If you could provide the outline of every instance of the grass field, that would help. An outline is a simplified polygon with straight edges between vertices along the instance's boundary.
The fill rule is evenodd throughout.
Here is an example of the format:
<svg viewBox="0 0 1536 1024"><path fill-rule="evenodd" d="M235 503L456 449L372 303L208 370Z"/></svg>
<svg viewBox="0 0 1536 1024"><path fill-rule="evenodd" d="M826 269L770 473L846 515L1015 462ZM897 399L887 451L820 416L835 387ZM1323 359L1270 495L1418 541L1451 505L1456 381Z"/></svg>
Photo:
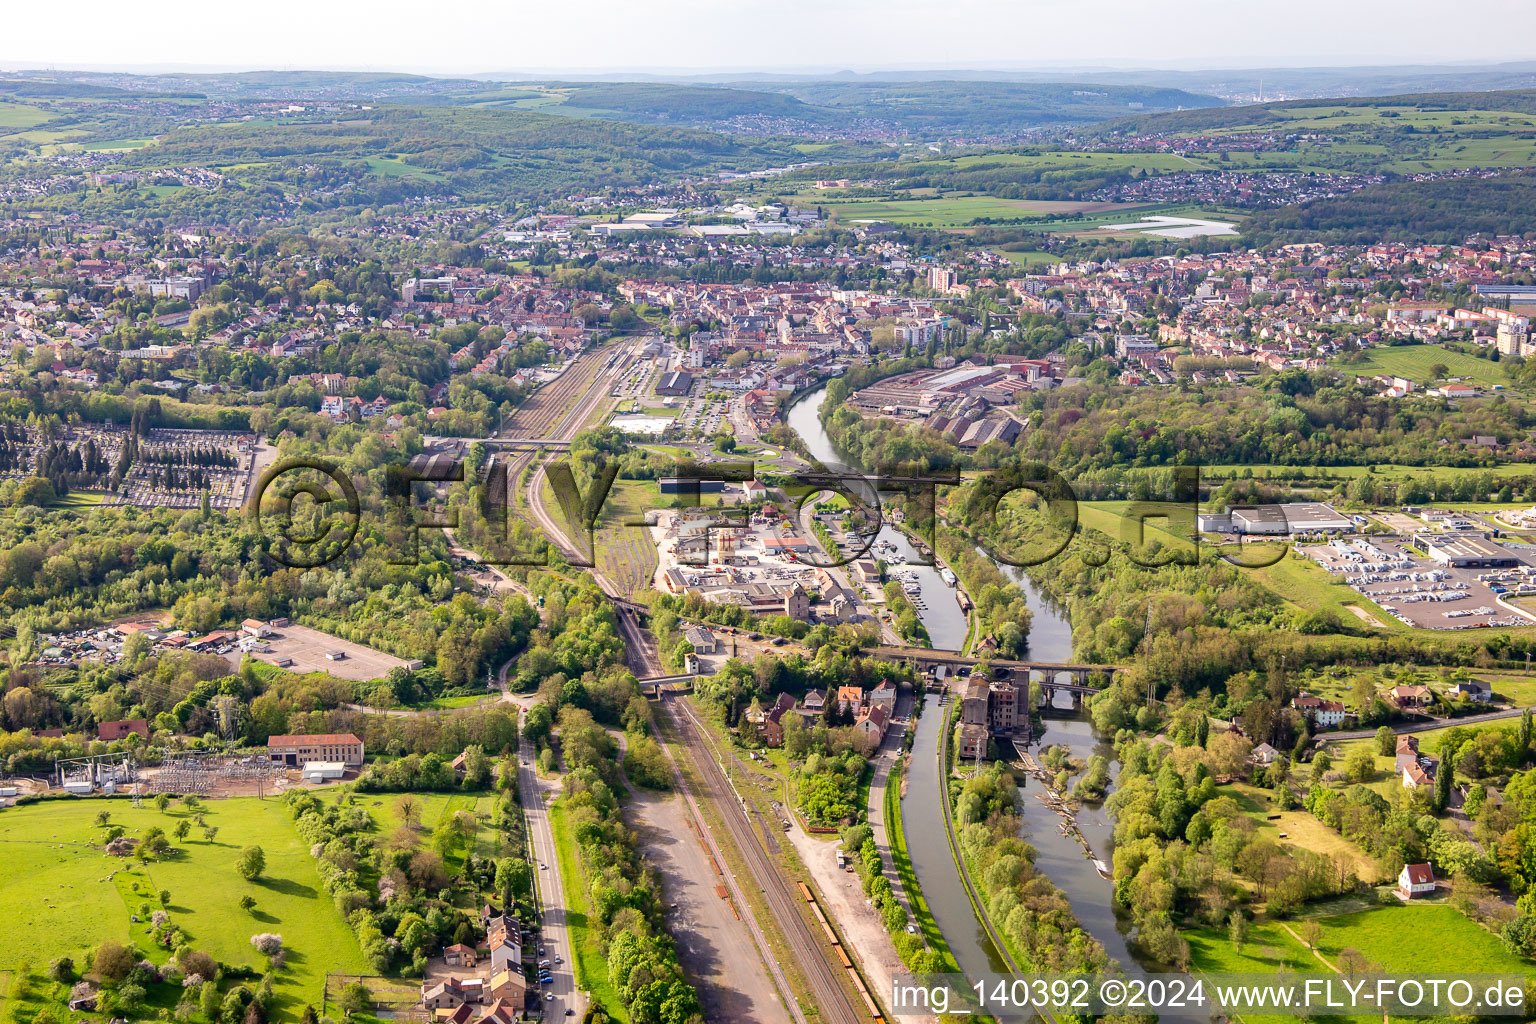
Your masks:
<svg viewBox="0 0 1536 1024"><path fill-rule="evenodd" d="M597 931L590 895L590 884L579 854L577 843L566 815L564 803L558 800L548 806L548 816L558 857L566 904L566 923L569 929L575 979L578 986L589 991L615 1021L628 1021L627 1013L610 979L600 936Z"/></svg>
<svg viewBox="0 0 1536 1024"><path fill-rule="evenodd" d="M275 985L283 1019L296 1019L305 1002L318 1005L327 971L366 971L355 937L326 895L308 849L278 800L233 799L206 803L205 820L219 829L215 843L204 842L196 829L174 857L146 865L107 856L93 843L102 833L93 820L104 809L133 836L157 825L169 832L187 814L176 806L163 815L148 804L136 810L128 800L56 800L6 811L0 819L0 912L6 924L0 943L0 964L12 969L25 960L40 972L54 957L70 956L79 964L90 949L105 939L138 943L150 958L162 963L170 954L154 946L144 924L129 921L153 891L170 890L169 913L194 946L230 964L264 966L248 939L259 931L280 933L291 954ZM234 869L239 852L247 845L261 845L268 861L263 877L246 883ZM237 903L247 893L256 899L256 909L248 914ZM144 895L132 891L136 882Z"/></svg>
<svg viewBox="0 0 1536 1024"><path fill-rule="evenodd" d="M397 156L370 157L366 161L371 172L379 177L412 177L438 181L442 176L429 168L420 167L405 163Z"/></svg>
<svg viewBox="0 0 1536 1024"><path fill-rule="evenodd" d="M71 491L68 495L57 501L53 507L60 508L83 508L101 505L108 497L108 493L96 491Z"/></svg>
<svg viewBox="0 0 1536 1024"><path fill-rule="evenodd" d="M1427 903L1374 909L1320 920L1324 933L1318 950L1332 961L1346 948L1353 948L1389 972L1412 972L1418 974L1494 973L1527 974L1531 964L1506 951L1500 939L1448 905ZM1404 941L1407 935L1434 936L1431 942Z"/></svg>
<svg viewBox="0 0 1536 1024"><path fill-rule="evenodd" d="M0 103L0 129L26 129L42 123L54 116L44 109L29 105L6 101Z"/></svg>
<svg viewBox="0 0 1536 1024"><path fill-rule="evenodd" d="M1202 480L1239 478L1248 470L1255 480L1277 479L1303 486L1330 488L1340 482L1364 475L1371 475L1394 480L1423 479L1438 477L1449 479L1467 475L1491 474L1494 478L1536 476L1536 466L1529 463L1500 463L1489 466L1460 467L1450 466L1409 466L1393 464L1381 464L1370 466L1295 467L1270 464L1216 464L1201 467Z"/></svg>
<svg viewBox="0 0 1536 1024"><path fill-rule="evenodd" d="M1290 604L1309 610L1333 610L1345 624L1355 625L1363 623L1349 608L1357 607L1371 615L1388 630L1408 629L1375 603L1333 577L1309 559L1288 554L1273 565L1250 570L1270 589ZM1081 526L1098 531L1119 540L1124 520L1122 514L1131 503L1103 501L1078 504ZM1166 547L1187 550L1189 542L1159 525L1156 519L1144 523L1145 539L1158 541ZM1251 550L1230 555L1234 561L1241 559L1261 563L1273 557L1274 549L1270 544L1248 545ZM1202 544L1202 553L1216 545Z"/></svg>
<svg viewBox="0 0 1536 1024"><path fill-rule="evenodd" d="M1503 372L1503 365L1433 345L1407 345L1390 347L1376 347L1367 350L1360 361L1337 364L1341 371L1359 376L1391 375L1405 377L1420 385L1429 385L1434 381L1429 369L1436 364L1443 364L1449 369L1449 377L1457 377L1489 390L1498 384L1509 388L1511 381Z"/></svg>
<svg viewBox="0 0 1536 1024"><path fill-rule="evenodd" d="M595 532L595 559L600 570L627 594L634 595L649 589L658 564L658 556L648 529L624 524L642 520L646 511L664 507L658 484L653 481L632 481L616 480L605 504Z"/></svg>
<svg viewBox="0 0 1536 1024"><path fill-rule="evenodd" d="M467 811L475 815L480 827L464 846L443 858L450 875L455 875L462 869L468 853L472 850L483 853L488 846L493 853L498 834L490 825L495 806L495 797L489 793L414 793L410 795L419 813L419 828L424 841L437 826L460 811ZM358 800L378 825L379 832L386 836L405 823L399 812L400 794L358 794Z"/></svg>
<svg viewBox="0 0 1536 1024"><path fill-rule="evenodd" d="M1283 845L1302 847L1324 856L1343 854L1353 861L1357 876L1363 881L1375 883L1387 880L1373 859L1361 849L1303 809L1282 812L1273 809L1269 792L1244 782L1218 787L1218 794L1232 796L1257 826L1257 835ZM1268 815L1278 813L1279 819L1269 820ZM1279 838L1281 832L1287 837L1283 840Z"/></svg>
<svg viewBox="0 0 1536 1024"><path fill-rule="evenodd" d="M1234 946L1226 932L1203 928L1182 932L1191 949L1191 966L1195 972L1212 974L1292 972L1314 975L1328 975L1346 949L1353 949L1384 972L1448 977L1480 972L1526 976L1531 965L1504 950L1501 940L1446 904L1423 904L1380 907L1317 919L1323 929L1316 956L1280 922L1254 922L1241 949ZM1242 1014L1244 1024L1276 1024L1296 1018ZM1315 1020L1381 1020L1385 1018L1364 1016L1356 1018L1310 1017ZM1412 941L1411 936L1423 937L1429 941Z"/></svg>
<svg viewBox="0 0 1536 1024"><path fill-rule="evenodd" d="M893 200L858 200L818 204L831 216L842 222L881 221L903 225L922 224L945 228L967 226L976 218L1006 219L1069 214L1105 205L1059 202L1000 199L982 195L960 194L939 196L927 199ZM1123 206L1121 210L1131 210L1132 206Z"/></svg>
<svg viewBox="0 0 1536 1024"><path fill-rule="evenodd" d="M946 970L959 971L951 951L942 933L933 918L912 865L905 838L900 791L904 777L904 770L901 778L893 774L888 777L883 804L883 815L894 866L908 900L913 918L928 946L940 954L946 965Z"/></svg>

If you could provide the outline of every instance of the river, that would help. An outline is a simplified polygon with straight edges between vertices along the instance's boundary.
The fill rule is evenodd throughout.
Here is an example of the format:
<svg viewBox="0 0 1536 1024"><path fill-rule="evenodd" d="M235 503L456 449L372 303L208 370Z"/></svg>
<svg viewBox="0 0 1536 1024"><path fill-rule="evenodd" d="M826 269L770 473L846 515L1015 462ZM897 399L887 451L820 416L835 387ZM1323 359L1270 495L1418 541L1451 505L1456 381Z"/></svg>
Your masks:
<svg viewBox="0 0 1536 1024"><path fill-rule="evenodd" d="M934 919L948 941L962 972L971 977L1002 970L1002 961L973 912L943 828L938 753L945 710L936 695L927 695L917 725L903 815L909 855ZM1065 892L1080 923L1130 975L1142 973L1126 942L1126 924L1115 912L1112 883L1100 876L1077 842L1059 832L1060 817L1035 798L1033 779L1020 788L1021 834L1037 849L1036 867ZM1000 570L1023 589L1032 612L1028 656L1039 661L1067 662L1073 659L1072 631L1065 611L1044 595L1020 568L999 564ZM1084 760L1096 753L1110 757L1112 776L1119 770L1109 743L1095 733L1085 713L1061 706L1037 715L1032 750L1063 744ZM964 645L968 626L950 590L932 567L914 567L923 588L924 607L919 612L935 648L958 650ZM805 396L789 410L787 420L816 459L835 471L844 463L819 421L818 411L825 394L825 386ZM1112 864L1112 823L1102 806L1084 806L1077 815L1077 823L1099 859ZM879 536L890 538L904 556L913 553L904 535L887 526Z"/></svg>

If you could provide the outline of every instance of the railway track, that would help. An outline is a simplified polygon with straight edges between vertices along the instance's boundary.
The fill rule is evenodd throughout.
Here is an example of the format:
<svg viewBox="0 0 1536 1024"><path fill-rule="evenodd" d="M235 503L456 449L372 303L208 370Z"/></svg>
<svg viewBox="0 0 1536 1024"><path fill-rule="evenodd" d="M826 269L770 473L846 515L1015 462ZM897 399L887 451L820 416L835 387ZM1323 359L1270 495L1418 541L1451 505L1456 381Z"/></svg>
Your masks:
<svg viewBox="0 0 1536 1024"><path fill-rule="evenodd" d="M732 840L746 860L752 881L760 889L790 948L803 955L796 960L809 981L821 1017L833 1024L861 1024L871 1016L855 1008L841 984L834 967L817 945L817 939L800 913L801 896L789 880L781 875L755 836L749 818L704 739L702 728L692 718L692 710L683 702L680 715L670 699L662 702L698 767L707 790L702 796L715 801ZM641 677L659 675L663 671L654 641L610 580L594 568L589 573L614 603L619 629L626 639L627 655L632 669ZM570 557L580 554L564 532L537 500L544 464L542 460L527 487L528 511L550 540ZM607 396L607 389L591 386L597 375L589 379L589 394L564 416L551 434L538 434L564 440L580 431L595 404ZM510 465L509 480L516 480L542 453L531 451L517 457ZM624 373L637 357L625 352L614 367L614 374ZM789 992L785 992L798 1022L804 1018Z"/></svg>
<svg viewBox="0 0 1536 1024"><path fill-rule="evenodd" d="M809 981L822 1016L835 1024L858 1024L871 1018L871 1013L858 1011L848 997L834 968L819 948L817 938L800 914L803 898L797 888L782 876L761 845L742 804L720 766L686 700L666 697L662 702L700 771L709 796L717 807L733 842L741 852L756 883L760 888L791 949L801 954L798 961Z"/></svg>

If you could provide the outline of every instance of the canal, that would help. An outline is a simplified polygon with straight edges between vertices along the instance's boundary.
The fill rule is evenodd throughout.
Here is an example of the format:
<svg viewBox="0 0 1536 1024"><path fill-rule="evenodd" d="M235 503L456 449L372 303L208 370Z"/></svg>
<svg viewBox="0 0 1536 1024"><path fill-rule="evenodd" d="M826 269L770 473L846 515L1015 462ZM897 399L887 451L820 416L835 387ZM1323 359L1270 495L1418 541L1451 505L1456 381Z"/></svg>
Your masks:
<svg viewBox="0 0 1536 1024"><path fill-rule="evenodd" d="M917 724L903 813L906 840L913 867L936 922L952 948L961 971L970 977L1004 969L1002 960L975 915L949 847L941 804L939 750L947 703L929 693ZM1112 882L1101 877L1076 841L1060 832L1058 815L1035 797L1033 779L1020 786L1021 835L1037 849L1036 866L1066 894L1077 918L1129 975L1143 973L1127 942L1128 923L1115 910ZM1065 662L1073 660L1072 630L1066 612L1047 597L1020 568L999 563L999 569L1025 592L1032 615L1028 656L1041 661ZM1036 725L1029 749L1038 751L1053 745L1065 745L1081 760L1100 753L1110 759L1112 776L1119 771L1109 742L1096 734L1086 713L1064 706L1035 711ZM904 566L918 575L924 603L919 612L935 648L958 650L964 645L968 626L950 590L932 567ZM832 470L843 468L845 463L823 428L818 415L826 387L810 392L789 410L788 423L804 441L812 455ZM1112 822L1101 804L1081 807L1076 821L1099 859L1112 864ZM880 536L891 540L905 557L914 554L903 533L886 526ZM1059 694L1058 700L1069 706L1070 694Z"/></svg>

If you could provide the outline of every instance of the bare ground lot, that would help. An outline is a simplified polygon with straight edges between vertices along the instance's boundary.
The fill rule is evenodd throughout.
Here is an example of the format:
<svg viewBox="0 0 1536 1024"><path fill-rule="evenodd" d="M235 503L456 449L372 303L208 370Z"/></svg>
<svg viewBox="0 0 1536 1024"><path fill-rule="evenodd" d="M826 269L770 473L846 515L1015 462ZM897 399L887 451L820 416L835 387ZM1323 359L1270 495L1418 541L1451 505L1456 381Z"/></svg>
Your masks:
<svg viewBox="0 0 1536 1024"><path fill-rule="evenodd" d="M720 880L694 828L682 798L636 790L630 806L648 858L661 874L668 899L678 907L672 912L680 959L689 977L695 982L708 1021L747 1022L751 1024L789 1024L791 1015L779 999L745 923L738 918L731 901L717 895Z"/></svg>
<svg viewBox="0 0 1536 1024"><path fill-rule="evenodd" d="M845 944L855 950L871 988L887 996L892 990L892 977L906 972L879 915L864 895L859 877L854 871L839 869L836 864L836 852L840 844L816 839L806 834L797 821L785 835L790 839L801 861L813 876L825 906L843 933ZM903 1021L914 1021L918 1024L937 1024L938 1018L932 1015L913 1014L901 1016Z"/></svg>
<svg viewBox="0 0 1536 1024"><path fill-rule="evenodd" d="M406 666L406 661L308 627L289 625L277 629L273 635L265 639L270 653L252 652L252 657L273 665L286 658L293 662L287 669L296 673L324 672L341 679L360 681L381 678L393 668ZM241 657L239 651L233 651L225 657L237 668ZM340 650L347 656L339 661L328 660L325 654Z"/></svg>

